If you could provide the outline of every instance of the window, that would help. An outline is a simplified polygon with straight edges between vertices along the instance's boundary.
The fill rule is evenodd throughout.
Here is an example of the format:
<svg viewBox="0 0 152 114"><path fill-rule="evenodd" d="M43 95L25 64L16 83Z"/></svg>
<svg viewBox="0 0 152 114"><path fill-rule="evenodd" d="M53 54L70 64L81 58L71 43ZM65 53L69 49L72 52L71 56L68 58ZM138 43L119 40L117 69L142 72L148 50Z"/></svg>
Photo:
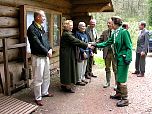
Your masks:
<svg viewBox="0 0 152 114"><path fill-rule="evenodd" d="M44 24L41 26L43 26L45 30L47 35L50 42L51 47L53 48L53 52L59 50L58 48L61 35L61 13L51 10L42 8L36 7L26 5L22 5L20 9L21 13L20 12L21 16L21 23L22 21L21 26L21 37L23 38L27 38L27 30L28 28L32 23L34 19L34 17L33 16L35 11L43 10L44 11L46 16L46 20ZM26 50L29 52L31 51L28 51L29 49ZM29 48L29 46L26 47Z"/></svg>
<svg viewBox="0 0 152 114"><path fill-rule="evenodd" d="M58 46L59 46L60 34L61 34L60 30L61 32L61 16L59 14L55 14L53 15L54 21L53 25L54 23L53 28L53 47Z"/></svg>

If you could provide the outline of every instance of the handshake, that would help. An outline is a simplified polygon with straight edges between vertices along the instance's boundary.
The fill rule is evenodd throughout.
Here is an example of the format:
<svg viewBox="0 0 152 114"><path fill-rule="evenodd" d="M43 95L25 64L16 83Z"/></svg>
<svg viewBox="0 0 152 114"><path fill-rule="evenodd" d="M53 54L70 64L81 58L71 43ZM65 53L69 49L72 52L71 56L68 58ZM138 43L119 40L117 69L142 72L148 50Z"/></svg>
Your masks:
<svg viewBox="0 0 152 114"><path fill-rule="evenodd" d="M89 42L88 44L88 48L94 49L96 46L96 42Z"/></svg>

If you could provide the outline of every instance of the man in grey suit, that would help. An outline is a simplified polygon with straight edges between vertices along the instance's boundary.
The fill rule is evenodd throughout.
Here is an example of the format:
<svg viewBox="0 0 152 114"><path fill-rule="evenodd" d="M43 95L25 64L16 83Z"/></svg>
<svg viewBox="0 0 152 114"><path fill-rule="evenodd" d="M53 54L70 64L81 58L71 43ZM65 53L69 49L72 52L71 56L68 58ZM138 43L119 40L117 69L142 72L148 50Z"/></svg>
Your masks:
<svg viewBox="0 0 152 114"><path fill-rule="evenodd" d="M110 46L103 48L103 57L105 64L106 78L106 84L102 87L106 88L110 86L111 72L111 63L112 65L113 70L115 77L116 80L116 63L114 58L114 54L111 44ZM99 39L98 42L103 42L107 41L110 35L111 35L112 29L112 25L113 23L111 19L110 18L107 22L108 29L102 32L102 34Z"/></svg>
<svg viewBox="0 0 152 114"><path fill-rule="evenodd" d="M136 71L133 73L131 74L137 74L137 77L144 77L145 71L145 61L148 49L149 39L149 33L147 29L146 31L146 23L145 21L141 21L139 24L139 29L140 31L139 36L137 41L136 56L135 67Z"/></svg>
<svg viewBox="0 0 152 114"><path fill-rule="evenodd" d="M88 36L89 42L95 42L97 39L97 30L95 28L96 24L96 20L95 19L91 19L90 21L90 25L86 28L86 33ZM95 76L92 72L92 67L94 59L94 53L97 53L96 47L93 51L92 53L91 51L90 58L89 56L88 60L85 76L88 80L89 79L92 77L96 78L98 76Z"/></svg>

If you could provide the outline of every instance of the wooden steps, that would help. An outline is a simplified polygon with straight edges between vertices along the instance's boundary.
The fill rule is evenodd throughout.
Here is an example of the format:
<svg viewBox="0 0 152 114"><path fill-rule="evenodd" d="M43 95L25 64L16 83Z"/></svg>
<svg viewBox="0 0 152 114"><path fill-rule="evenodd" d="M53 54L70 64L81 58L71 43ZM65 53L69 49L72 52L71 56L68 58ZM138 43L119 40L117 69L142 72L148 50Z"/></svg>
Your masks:
<svg viewBox="0 0 152 114"><path fill-rule="evenodd" d="M27 103L23 101L17 99L9 96L5 96L1 94L0 95L0 114L29 114L34 111L39 107L32 104L28 103Z"/></svg>

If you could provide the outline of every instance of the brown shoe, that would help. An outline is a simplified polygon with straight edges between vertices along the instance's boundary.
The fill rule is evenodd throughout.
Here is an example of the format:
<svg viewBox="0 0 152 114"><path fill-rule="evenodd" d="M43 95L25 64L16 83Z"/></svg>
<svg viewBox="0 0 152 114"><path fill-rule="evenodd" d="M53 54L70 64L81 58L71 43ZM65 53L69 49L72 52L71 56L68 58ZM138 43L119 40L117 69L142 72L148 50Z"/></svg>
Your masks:
<svg viewBox="0 0 152 114"><path fill-rule="evenodd" d="M139 71L136 71L131 74L139 74Z"/></svg>
<svg viewBox="0 0 152 114"><path fill-rule="evenodd" d="M55 95L50 93L48 94L41 97L53 97Z"/></svg>
<svg viewBox="0 0 152 114"><path fill-rule="evenodd" d="M35 100L35 103L40 106L43 106L42 100Z"/></svg>
<svg viewBox="0 0 152 114"><path fill-rule="evenodd" d="M138 77L144 77L144 73L141 73L136 76Z"/></svg>

